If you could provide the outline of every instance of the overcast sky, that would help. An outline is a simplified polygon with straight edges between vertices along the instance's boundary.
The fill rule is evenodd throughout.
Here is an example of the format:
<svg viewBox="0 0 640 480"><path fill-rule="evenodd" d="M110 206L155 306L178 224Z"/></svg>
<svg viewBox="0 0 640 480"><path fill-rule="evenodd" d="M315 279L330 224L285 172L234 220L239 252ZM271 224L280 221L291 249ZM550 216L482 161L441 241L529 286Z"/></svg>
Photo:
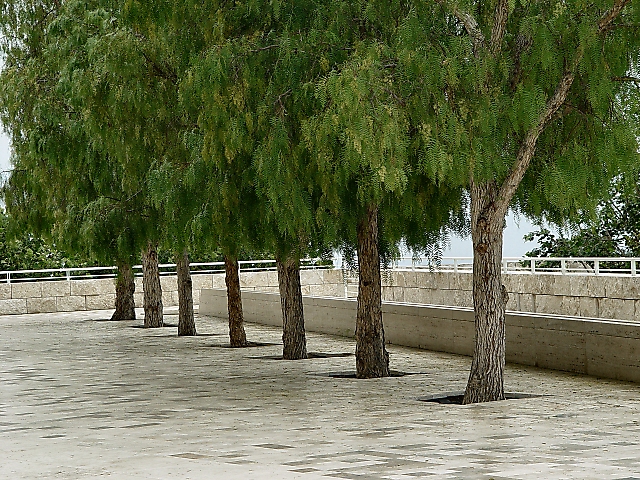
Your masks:
<svg viewBox="0 0 640 480"><path fill-rule="evenodd" d="M517 221L511 212L507 218L507 226L504 232L503 257L522 257L526 253L538 246L537 242L526 242L522 239L525 234L538 229L522 216ZM449 249L443 252L443 257L473 257L473 251L471 237L463 239L455 237L451 239L451 245Z"/></svg>

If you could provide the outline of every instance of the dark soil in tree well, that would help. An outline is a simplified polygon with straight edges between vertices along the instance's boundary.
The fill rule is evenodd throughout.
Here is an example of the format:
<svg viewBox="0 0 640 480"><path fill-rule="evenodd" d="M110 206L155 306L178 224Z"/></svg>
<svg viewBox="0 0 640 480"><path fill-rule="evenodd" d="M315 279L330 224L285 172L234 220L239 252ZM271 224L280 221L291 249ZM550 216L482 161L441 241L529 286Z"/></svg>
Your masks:
<svg viewBox="0 0 640 480"><path fill-rule="evenodd" d="M267 346L282 345L277 343L255 342L251 342L247 341L244 345L236 346L228 343L222 344L215 344L209 345L209 347L218 348L232 348L237 349L259 347Z"/></svg>
<svg viewBox="0 0 640 480"><path fill-rule="evenodd" d="M313 375L323 376L333 378L356 379L363 379L357 377L356 372L347 371L345 372L334 372L320 373L316 373ZM400 371L390 370L388 377L402 377L412 375L425 375L421 372L404 372ZM384 377L377 377L380 378L386 378ZM368 380L367 378L362 380Z"/></svg>
<svg viewBox="0 0 640 480"><path fill-rule="evenodd" d="M460 392L461 393L454 393L437 396L421 397L416 400L424 402L437 403L447 405L463 405L464 393ZM546 395L541 395L511 392L513 393L505 393L505 397L504 400L524 399L531 398L536 398L545 396Z"/></svg>
<svg viewBox="0 0 640 480"><path fill-rule="evenodd" d="M179 326L176 324L168 324L164 323L160 328L176 328ZM141 329L150 328L143 325L134 325L130 327L132 328L136 328Z"/></svg>
<svg viewBox="0 0 640 480"><path fill-rule="evenodd" d="M300 360L313 359L317 359L336 358L353 356L353 353L333 353L311 352L307 352L307 358ZM260 356L248 357L252 359L273 360L284 360L283 355L275 355L271 356Z"/></svg>

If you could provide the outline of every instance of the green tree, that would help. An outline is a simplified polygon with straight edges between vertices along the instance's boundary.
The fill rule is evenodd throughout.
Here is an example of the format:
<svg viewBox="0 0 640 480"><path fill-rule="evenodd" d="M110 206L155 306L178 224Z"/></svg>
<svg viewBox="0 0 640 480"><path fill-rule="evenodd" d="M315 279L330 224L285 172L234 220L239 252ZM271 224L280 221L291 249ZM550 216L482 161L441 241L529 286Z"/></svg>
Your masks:
<svg viewBox="0 0 640 480"><path fill-rule="evenodd" d="M357 251L359 277L358 305L356 323L356 371L359 378L389 376L389 358L385 346L381 302L380 246L392 251L395 242L389 237L380 237L383 232L403 232L400 211L388 208L400 204L410 182L412 157L410 121L398 83L395 61L394 41L400 19L409 12L401 2L340 2L340 15L331 9L332 18L343 18L340 29L349 32L340 39L350 56L340 63L331 66L332 70L316 82L315 94L320 106L315 114L303 122L304 136L318 166L318 182L322 195L317 213L319 224L327 224L342 244Z"/></svg>
<svg viewBox="0 0 640 480"><path fill-rule="evenodd" d="M498 0L490 2L436 0L432 2L418 2L403 21L399 37L398 67L415 90L410 106L423 139L419 145L424 169L433 177L468 188L471 202L471 228L474 251L473 292L476 328L474 357L463 402L468 403L504 399L504 369L505 359L504 314L507 297L501 279L502 234L507 211L512 204L534 218L549 214L566 217L594 206L613 176L637 163L637 140L622 96L637 97L637 86L632 93L627 79L633 58L637 58L640 39L637 28L640 11L630 0L603 0L587 4L583 2L547 3Z"/></svg>
<svg viewBox="0 0 640 480"><path fill-rule="evenodd" d="M3 123L11 134L14 170L3 191L7 208L18 227L37 234L50 236L68 251L83 252L100 262L115 262L121 267L118 279L115 319L136 318L133 306L133 275L130 268L135 258L130 248L137 223L131 212L138 212L133 198L121 194L118 189L122 171L90 140L84 128L83 116L66 97L64 75L60 72L68 58L61 54L57 42L61 30L59 24L64 17L63 5L58 1L4 2L1 10L2 50L6 58L0 85L0 103Z"/></svg>
<svg viewBox="0 0 640 480"><path fill-rule="evenodd" d="M126 198L135 198L140 212L135 240L142 254L145 316L145 326L156 327L163 325L162 299L157 256L158 245L163 239L163 213L152 203L148 179L149 171L168 157L184 158L185 147L178 135L181 129L177 97L177 75L163 35L156 35L153 23L118 5L112 7L109 2L90 2L78 1L65 3L66 17L58 23L61 31L67 34L59 43L62 55L66 60L62 66L62 74L70 101L75 108L83 113L83 125L92 144L100 146L110 158L117 162L123 173L120 190ZM189 326L186 331L194 331L193 314L184 317ZM180 280L188 283L188 269L180 268ZM180 248L180 258L184 258L184 249Z"/></svg>

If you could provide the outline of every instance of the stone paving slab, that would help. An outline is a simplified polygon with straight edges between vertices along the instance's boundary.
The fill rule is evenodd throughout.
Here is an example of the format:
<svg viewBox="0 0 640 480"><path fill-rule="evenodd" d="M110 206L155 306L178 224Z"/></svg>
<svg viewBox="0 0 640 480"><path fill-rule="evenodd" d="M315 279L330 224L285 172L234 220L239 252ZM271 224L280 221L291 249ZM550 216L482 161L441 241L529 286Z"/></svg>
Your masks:
<svg viewBox="0 0 640 480"><path fill-rule="evenodd" d="M0 426L0 479L170 478L211 479L518 479L640 479L640 386L511 365L507 367L506 388L512 392L539 394L546 396L467 406L421 402L418 398L464 390L470 358L390 346L391 368L416 375L372 380L327 377L330 372L354 372L354 357L333 357L291 362L260 358L281 355L280 332L277 328L247 324L247 334L250 341L277 344L245 349L214 348L228 342L225 320L197 316L199 338L177 338L176 328L148 329L131 328L143 322L108 322L109 310L0 317ZM353 340L310 333L307 340L310 352L346 353L355 351ZM168 316L167 323L177 324L176 316Z"/></svg>

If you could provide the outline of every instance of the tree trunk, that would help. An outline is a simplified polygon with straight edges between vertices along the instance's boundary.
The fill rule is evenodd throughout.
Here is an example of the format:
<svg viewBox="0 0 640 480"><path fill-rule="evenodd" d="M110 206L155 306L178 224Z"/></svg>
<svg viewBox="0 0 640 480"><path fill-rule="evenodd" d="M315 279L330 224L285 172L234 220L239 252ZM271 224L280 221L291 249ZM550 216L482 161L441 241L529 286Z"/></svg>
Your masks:
<svg viewBox="0 0 640 480"><path fill-rule="evenodd" d="M297 258L287 257L284 262L280 258L276 257L281 304L283 319L283 359L288 360L306 359L307 355L303 308L299 262Z"/></svg>
<svg viewBox="0 0 640 480"><path fill-rule="evenodd" d="M477 185L471 184L471 208L472 238L474 251L473 272L473 295L475 326L475 347L470 374L463 401L464 404L494 401L504 399L505 335L505 310L508 297L501 278L504 215L496 214L494 207L498 189L494 182Z"/></svg>
<svg viewBox="0 0 640 480"><path fill-rule="evenodd" d="M381 304L381 285L380 262L378 248L378 210L376 205L369 205L366 217L360 220L357 227L358 243L357 247L359 274L359 288L357 300L356 341L356 374L358 378L375 378L389 376L389 357L385 347L385 342Z"/></svg>
<svg viewBox="0 0 640 480"><path fill-rule="evenodd" d="M179 311L178 336L197 336L193 307L192 281L189 266L189 258L186 250L182 253L176 255L178 289Z"/></svg>
<svg viewBox="0 0 640 480"><path fill-rule="evenodd" d="M130 264L118 264L118 273L116 279L116 288L115 311L110 319L116 321L125 320L136 320L134 297L135 284L133 271Z"/></svg>
<svg viewBox="0 0 640 480"><path fill-rule="evenodd" d="M149 242L147 247L142 254L143 281L144 299L144 328L155 328L163 326L163 314L162 293L158 265L158 261L156 247L153 243Z"/></svg>
<svg viewBox="0 0 640 480"><path fill-rule="evenodd" d="M225 255L225 281L227 289L229 324L229 329L230 343L232 347L242 347L247 346L246 334L244 329L239 274L239 266L236 258L231 258Z"/></svg>

